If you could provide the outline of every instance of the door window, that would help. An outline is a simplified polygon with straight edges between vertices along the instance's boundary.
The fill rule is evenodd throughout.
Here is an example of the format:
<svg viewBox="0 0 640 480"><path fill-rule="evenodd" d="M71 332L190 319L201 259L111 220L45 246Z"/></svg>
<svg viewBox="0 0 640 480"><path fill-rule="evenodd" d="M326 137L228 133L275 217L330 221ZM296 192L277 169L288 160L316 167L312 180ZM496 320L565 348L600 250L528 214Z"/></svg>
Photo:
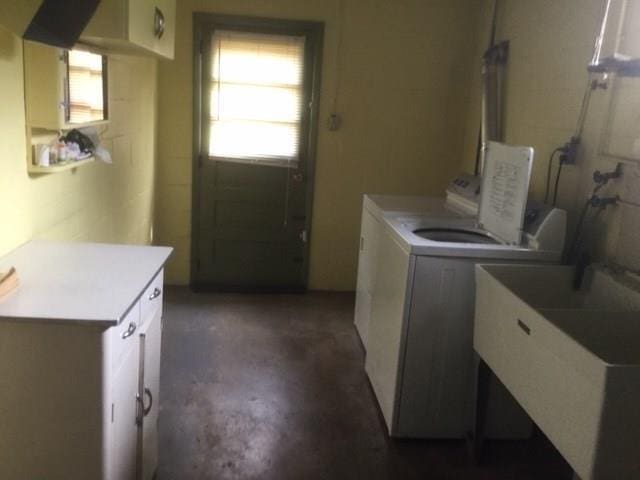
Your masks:
<svg viewBox="0 0 640 480"><path fill-rule="evenodd" d="M303 75L305 40L303 36L278 35L218 30L212 36L212 48L210 104L209 157L225 160L249 160L267 163L282 161L295 164L299 156L303 91Z"/></svg>

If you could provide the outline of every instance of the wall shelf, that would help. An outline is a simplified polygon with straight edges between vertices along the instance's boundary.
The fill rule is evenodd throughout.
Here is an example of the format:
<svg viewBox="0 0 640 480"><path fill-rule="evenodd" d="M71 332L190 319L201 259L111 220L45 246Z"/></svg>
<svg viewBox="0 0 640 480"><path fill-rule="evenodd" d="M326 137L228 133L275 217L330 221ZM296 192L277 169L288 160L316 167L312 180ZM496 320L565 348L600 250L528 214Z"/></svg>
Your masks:
<svg viewBox="0 0 640 480"><path fill-rule="evenodd" d="M95 161L94 155L89 157L75 161L69 161L57 164L50 166L28 165L28 172L34 174L57 173L65 171L74 169L78 167L86 165Z"/></svg>

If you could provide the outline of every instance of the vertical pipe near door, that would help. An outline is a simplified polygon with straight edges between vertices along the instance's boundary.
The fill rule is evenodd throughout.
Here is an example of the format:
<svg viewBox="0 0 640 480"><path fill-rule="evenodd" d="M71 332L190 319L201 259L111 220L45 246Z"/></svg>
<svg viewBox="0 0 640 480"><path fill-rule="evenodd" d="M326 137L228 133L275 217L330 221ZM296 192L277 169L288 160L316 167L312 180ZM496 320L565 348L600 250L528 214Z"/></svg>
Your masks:
<svg viewBox="0 0 640 480"><path fill-rule="evenodd" d="M508 56L508 50L509 44L506 40L496 45L491 46L485 53L483 57L482 68L482 103L481 136L478 175L483 173L487 142L492 141L503 141L503 128L502 119L504 71Z"/></svg>

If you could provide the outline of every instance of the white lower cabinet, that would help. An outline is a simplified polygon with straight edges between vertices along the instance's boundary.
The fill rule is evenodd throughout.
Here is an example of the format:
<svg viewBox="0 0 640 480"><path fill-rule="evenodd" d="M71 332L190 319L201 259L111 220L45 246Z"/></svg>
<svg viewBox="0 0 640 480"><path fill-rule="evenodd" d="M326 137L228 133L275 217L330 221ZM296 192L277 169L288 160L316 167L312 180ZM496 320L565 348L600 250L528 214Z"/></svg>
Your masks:
<svg viewBox="0 0 640 480"><path fill-rule="evenodd" d="M162 266L171 250L155 247L91 246L82 265L95 266L93 250L99 249L100 259L109 258L108 270L123 254L122 269L107 273L113 279L123 279L123 272L139 273L130 292L126 280L117 285L85 285L88 292L102 291L109 300L119 296L125 299L119 304L130 306L111 317L89 318L93 311L88 306L84 317L76 313L82 296L69 295L65 308L71 311L67 320L58 314L49 318L38 318L33 315L26 321L14 314L3 314L0 305L0 480L150 480L155 476L158 460L158 429L163 275ZM15 309L19 313L28 299L32 282L28 274L28 261L35 254L25 251L25 261L13 260L25 277ZM85 278L94 278L91 270ZM145 263L145 254L151 258Z"/></svg>

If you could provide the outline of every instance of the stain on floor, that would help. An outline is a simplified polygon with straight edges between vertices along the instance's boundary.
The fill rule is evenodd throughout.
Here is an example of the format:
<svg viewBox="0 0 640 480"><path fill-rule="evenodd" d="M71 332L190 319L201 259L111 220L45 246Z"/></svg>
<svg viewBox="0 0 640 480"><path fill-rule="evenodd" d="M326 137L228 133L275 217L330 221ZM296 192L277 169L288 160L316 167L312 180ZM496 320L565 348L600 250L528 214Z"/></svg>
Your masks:
<svg viewBox="0 0 640 480"><path fill-rule="evenodd" d="M570 480L572 471L550 444L539 434L527 442L490 442L482 467L472 465L463 441L398 441L389 439L364 370L364 353L352 323L354 295L339 293L312 293L297 295L212 294L194 293L185 288L167 288L163 334L159 461L158 480L259 479L272 480L395 479Z"/></svg>

